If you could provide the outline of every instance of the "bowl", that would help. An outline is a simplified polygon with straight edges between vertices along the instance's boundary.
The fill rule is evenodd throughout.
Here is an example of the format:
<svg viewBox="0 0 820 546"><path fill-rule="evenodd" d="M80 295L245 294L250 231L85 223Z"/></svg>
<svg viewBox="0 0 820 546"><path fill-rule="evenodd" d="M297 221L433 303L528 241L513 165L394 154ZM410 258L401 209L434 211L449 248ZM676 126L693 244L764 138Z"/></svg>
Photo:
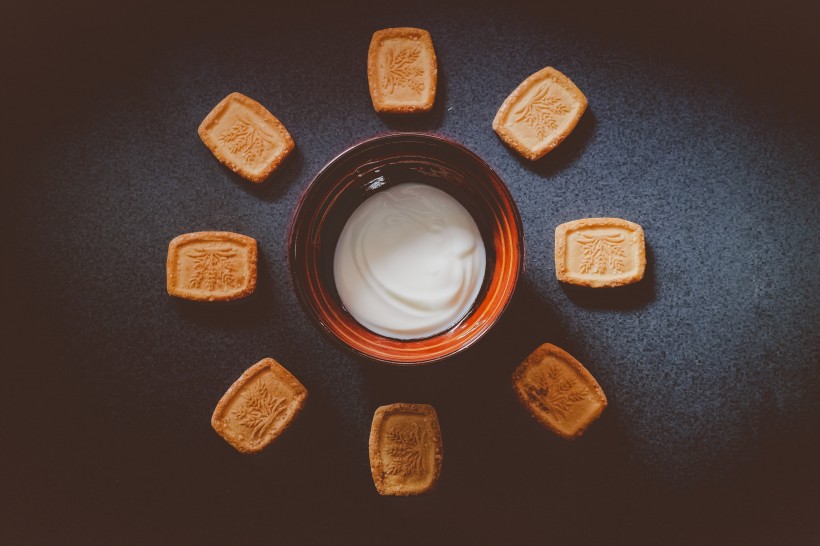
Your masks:
<svg viewBox="0 0 820 546"><path fill-rule="evenodd" d="M291 222L288 244L289 267L295 291L300 302L311 321L332 340L358 356L378 362L401 365L425 364L443 360L463 351L484 337L498 321L510 302L523 268L524 247L521 220L513 199L501 178L478 156L460 144L439 136L417 133L399 133L375 137L360 143L341 153L321 170L302 195ZM426 183L450 194L470 212L480 231L486 250L486 270L481 288L473 305L461 320L443 332L423 339L399 340L376 334L358 323L346 310L337 291L333 274L334 254L341 230L352 213L367 198L396 184L410 181Z"/></svg>

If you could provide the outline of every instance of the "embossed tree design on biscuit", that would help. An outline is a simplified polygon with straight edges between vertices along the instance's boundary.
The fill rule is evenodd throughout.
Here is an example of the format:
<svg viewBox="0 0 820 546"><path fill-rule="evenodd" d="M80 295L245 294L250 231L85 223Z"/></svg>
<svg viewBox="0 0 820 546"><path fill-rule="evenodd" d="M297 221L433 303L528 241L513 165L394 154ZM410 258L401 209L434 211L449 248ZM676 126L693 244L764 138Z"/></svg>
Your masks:
<svg viewBox="0 0 820 546"><path fill-rule="evenodd" d="M527 105L523 106L515 111L515 122L524 122L535 130L539 139L545 139L551 131L557 129L559 117L569 113L570 109L560 98L549 93L550 87L546 82L536 93L533 98Z"/></svg>
<svg viewBox="0 0 820 546"><path fill-rule="evenodd" d="M237 287L241 282L241 278L236 275L234 259L237 251L229 247L215 249L197 248L187 255L194 260L192 275L189 281L189 288L203 288L210 291L220 288L227 289Z"/></svg>
<svg viewBox="0 0 820 546"><path fill-rule="evenodd" d="M411 428L402 430L395 427L388 431L387 438L391 443L385 452L393 458L386 464L385 473L389 475L397 475L406 477L423 473L426 469L423 448L428 436L417 423Z"/></svg>
<svg viewBox="0 0 820 546"><path fill-rule="evenodd" d="M584 399L588 394L588 390L574 378L562 373L557 367L553 366L533 378L533 383L527 386L527 394L531 401L544 411L553 415L560 420L566 420L574 405Z"/></svg>
<svg viewBox="0 0 820 546"><path fill-rule="evenodd" d="M283 400L272 395L264 381L258 381L247 396L244 403L235 413L238 422L250 431L252 438L259 439L273 422L285 409L285 404Z"/></svg>
<svg viewBox="0 0 820 546"><path fill-rule="evenodd" d="M578 238L578 243L582 245L582 260L579 266L581 273L605 274L610 273L623 273L625 265L625 253L621 245L625 239L623 235L618 233L598 236L583 234Z"/></svg>
<svg viewBox="0 0 820 546"><path fill-rule="evenodd" d="M244 158L249 164L252 164L261 158L265 151L273 145L272 139L263 133L259 128L249 121L240 116L236 120L230 128L219 136L218 140L225 145L231 153L237 154Z"/></svg>
<svg viewBox="0 0 820 546"><path fill-rule="evenodd" d="M383 74L382 81L382 85L385 91L393 93L397 87L407 87L419 93L424 89L424 83L422 77L425 71L419 66L415 65L420 56L421 51L420 48L409 47L397 50L393 49L388 49L386 53L386 69Z"/></svg>

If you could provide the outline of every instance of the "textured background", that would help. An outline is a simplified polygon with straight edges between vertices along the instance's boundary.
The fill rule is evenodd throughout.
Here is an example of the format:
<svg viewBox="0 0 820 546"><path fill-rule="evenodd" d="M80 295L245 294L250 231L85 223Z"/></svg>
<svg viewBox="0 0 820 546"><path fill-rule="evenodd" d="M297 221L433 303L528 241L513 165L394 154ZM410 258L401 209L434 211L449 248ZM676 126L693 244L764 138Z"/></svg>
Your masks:
<svg viewBox="0 0 820 546"><path fill-rule="evenodd" d="M2 264L2 544L592 544L819 544L820 438L818 179L818 16L810 3L687 2L661 8L650 2L602 4L373 4L368 10L304 3L266 6L78 2L62 5L41 1L3 9ZM427 130L455 139L484 157L506 181L521 210L527 243L526 275L504 320L481 344L449 363L404 371L357 362L325 339L309 324L292 291L286 261L286 232L297 198L324 163L357 140L390 130ZM370 478L366 447L372 413L378 405L397 401L433 403L439 411L445 446L444 473L437 493L414 499L378 498ZM566 348L597 376L611 406L581 440L569 445L552 438L519 409L509 387L509 373L522 358L544 340ZM209 428L215 402L244 369L266 355L283 362L311 391L308 407L285 437L257 457L237 454ZM208 229L242 232L260 241L261 279L254 298L227 305L200 305L168 298L164 287L167 243L179 233ZM619 216L642 224L650 257L645 281L612 291L572 289L556 282L552 260L554 226L587 216ZM495 110L518 82L548 64L568 74L585 93L591 106L570 138L539 163L521 161L501 143L489 127ZM297 151L265 185L252 186L220 166L198 139L196 125L217 101L235 89L257 99L283 121L297 142ZM426 27L433 37L439 61L439 92L433 113L413 119L381 118L371 109L364 60L373 30L403 25Z"/></svg>

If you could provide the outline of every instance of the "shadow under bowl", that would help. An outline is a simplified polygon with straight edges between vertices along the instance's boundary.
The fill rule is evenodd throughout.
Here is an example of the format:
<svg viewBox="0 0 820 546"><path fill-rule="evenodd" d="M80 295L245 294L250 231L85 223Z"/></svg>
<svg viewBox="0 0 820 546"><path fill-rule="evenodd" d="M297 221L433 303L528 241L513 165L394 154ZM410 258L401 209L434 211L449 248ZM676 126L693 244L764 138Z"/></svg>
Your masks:
<svg viewBox="0 0 820 546"><path fill-rule="evenodd" d="M496 173L478 156L456 142L434 135L415 133L403 133L379 136L357 144L339 155L321 170L300 198L291 223L288 244L289 267L297 297L312 322L331 339L358 356L384 363L403 365L424 364L443 360L464 350L482 338L498 321L510 302L523 268L524 249L522 225L516 205L506 186ZM486 251L486 270L480 291L471 308L461 320L443 332L423 339L399 340L376 334L358 323L346 310L337 291L333 273L334 254L340 234L351 214L367 199L378 192L406 182L428 184L446 192L456 199L470 212L480 231Z"/></svg>

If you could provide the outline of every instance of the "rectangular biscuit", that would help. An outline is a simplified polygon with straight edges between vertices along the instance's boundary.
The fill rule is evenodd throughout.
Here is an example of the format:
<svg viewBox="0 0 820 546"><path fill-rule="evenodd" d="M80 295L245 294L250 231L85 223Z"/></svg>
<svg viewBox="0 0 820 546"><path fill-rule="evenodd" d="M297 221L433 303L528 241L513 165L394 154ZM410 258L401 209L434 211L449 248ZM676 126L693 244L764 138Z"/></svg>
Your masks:
<svg viewBox="0 0 820 546"><path fill-rule="evenodd" d="M374 33L368 52L368 80L371 97L374 108L377 112L390 113L406 113L425 112L431 110L435 100L437 81L437 60L429 32L419 28L402 27L382 29Z"/></svg>
<svg viewBox="0 0 820 546"><path fill-rule="evenodd" d="M558 280L572 284L590 287L615 287L640 281L644 275L646 263L644 232L641 226L629 221L617 218L588 218L568 222L557 226L555 233L555 266Z"/></svg>
<svg viewBox="0 0 820 546"><path fill-rule="evenodd" d="M289 133L282 123L262 105L254 100L238 92L230 94L217 104L201 123L198 130L201 139L219 161L241 176L255 183L263 182L282 162L293 149L295 145Z"/></svg>
<svg viewBox="0 0 820 546"><path fill-rule="evenodd" d="M552 67L546 67L527 78L512 92L502 104L493 121L492 127L505 143L529 160L537 160L552 150L566 138L576 126L587 106L587 99L577 86L566 76Z"/></svg>
<svg viewBox="0 0 820 546"><path fill-rule="evenodd" d="M196 301L230 301L248 296L255 290L257 275L257 241L251 237L230 232L206 231L184 234L176 237L170 242L166 263L166 280L168 295Z"/></svg>
<svg viewBox="0 0 820 546"><path fill-rule="evenodd" d="M287 370L272 358L265 358L248 369L231 386L219 401L212 415L211 424L215 431L237 450L244 453L254 453L260 451L277 438L290 426L303 407L307 397L307 389Z"/></svg>
<svg viewBox="0 0 820 546"><path fill-rule="evenodd" d="M513 389L519 401L539 423L558 435L566 439L573 439L579 437L591 423L599 417L607 405L607 399L599 384L583 365L565 351L549 343L544 343L528 356L515 370L512 377Z"/></svg>
<svg viewBox="0 0 820 546"><path fill-rule="evenodd" d="M377 491L382 495L409 496L431 492L435 489L440 475L443 456L441 434L435 409L431 405L421 404L399 403L380 407L375 412L370 433L369 448L371 471Z"/></svg>

